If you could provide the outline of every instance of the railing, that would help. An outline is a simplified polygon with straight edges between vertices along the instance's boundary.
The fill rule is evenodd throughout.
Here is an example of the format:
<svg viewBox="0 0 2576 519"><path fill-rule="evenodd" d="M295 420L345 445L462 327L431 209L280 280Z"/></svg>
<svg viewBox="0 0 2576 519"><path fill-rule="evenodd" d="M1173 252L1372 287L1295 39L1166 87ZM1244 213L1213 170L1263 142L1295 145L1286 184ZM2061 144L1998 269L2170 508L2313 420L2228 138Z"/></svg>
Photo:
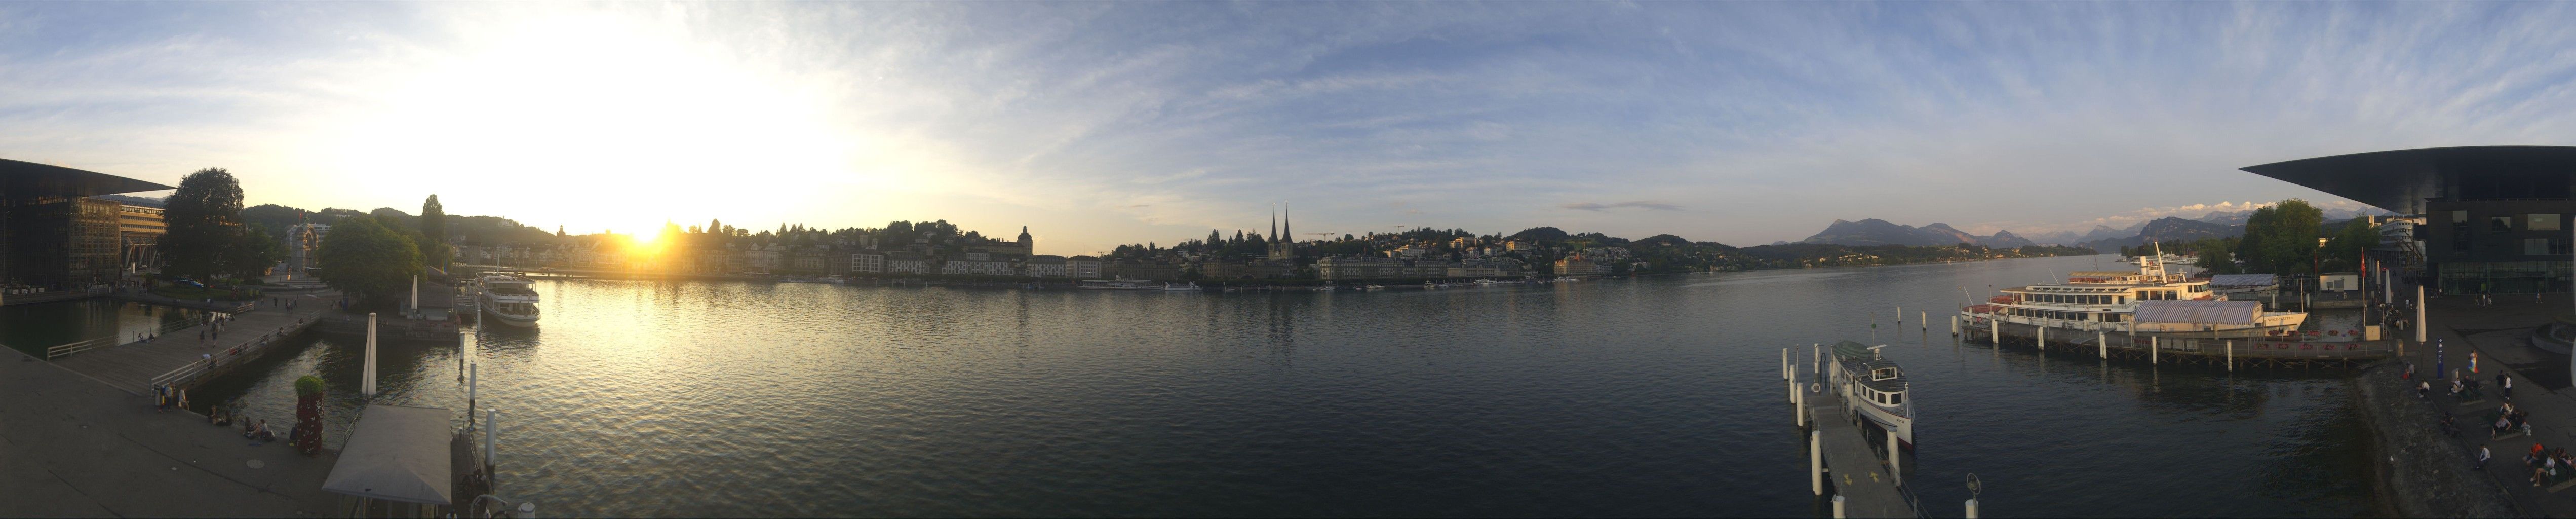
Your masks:
<svg viewBox="0 0 2576 519"><path fill-rule="evenodd" d="M50 360L106 346L118 345L123 336L119 334L48 347L46 359ZM201 324L193 320L183 320L163 324L146 333L155 336L189 328Z"/></svg>
<svg viewBox="0 0 2576 519"><path fill-rule="evenodd" d="M148 393L154 388L192 380L216 368L231 364L233 360L248 356L255 356L270 346L290 335L289 330L300 329L317 321L317 315L309 315L291 322L284 328L222 349L215 353L149 379L144 390Z"/></svg>

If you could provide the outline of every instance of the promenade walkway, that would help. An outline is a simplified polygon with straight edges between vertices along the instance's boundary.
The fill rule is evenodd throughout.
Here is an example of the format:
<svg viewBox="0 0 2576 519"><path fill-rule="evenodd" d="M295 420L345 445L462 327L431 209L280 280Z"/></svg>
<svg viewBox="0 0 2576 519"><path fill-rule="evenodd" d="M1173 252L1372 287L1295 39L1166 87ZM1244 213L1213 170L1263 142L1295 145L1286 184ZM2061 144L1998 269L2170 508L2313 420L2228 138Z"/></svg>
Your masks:
<svg viewBox="0 0 2576 519"><path fill-rule="evenodd" d="M119 337L122 344L91 349L53 359L55 364L96 379L118 389L137 395L149 395L154 379L184 367L206 362L210 358L226 366L255 357L266 345L293 333L329 312L337 297L335 293L313 296L293 296L299 302L291 312L282 305L264 302L249 307L249 311L233 314L233 321L223 324L223 330L212 338L200 340L198 335L211 327L203 324L168 332L149 342L136 342L130 337Z"/></svg>
<svg viewBox="0 0 2576 519"><path fill-rule="evenodd" d="M2566 357L2539 351L2527 342L2533 328L2572 308L2566 295L2555 294L2536 299L2527 295L2495 295L2493 305L2479 306L2471 296L2436 297L2427 308L2428 338L2446 341L2441 365L2487 384L2485 400L2464 404L2447 396L2447 372L2435 374L2436 357L2430 346L2410 347L2404 360L2414 364L2420 377L2435 382L2434 395L2421 401L2423 405L2453 414L2460 427L2458 463L2466 468L2481 445L2487 447L2494 457L2483 471L2500 485L2525 516L2576 517L2576 485L2531 484L2532 469L2521 460L2535 442L2553 450L2564 447L2576 452L2576 390L2568 386ZM2532 435L2490 439L2491 423L2478 423L2506 400L2494 385L2499 372L2515 380L2511 403L2530 414ZM2367 384L2414 384L2379 375L2362 381ZM2469 353L2478 353L2477 374L2469 374Z"/></svg>
<svg viewBox="0 0 2576 519"><path fill-rule="evenodd" d="M305 458L280 441L254 447L236 429L209 425L201 415L182 411L155 413L149 398L128 393L27 355L0 355L0 405L0 468L0 517L319 517L335 515L339 497L319 490L336 457L336 452ZM271 427L282 431L293 425L269 416Z"/></svg>

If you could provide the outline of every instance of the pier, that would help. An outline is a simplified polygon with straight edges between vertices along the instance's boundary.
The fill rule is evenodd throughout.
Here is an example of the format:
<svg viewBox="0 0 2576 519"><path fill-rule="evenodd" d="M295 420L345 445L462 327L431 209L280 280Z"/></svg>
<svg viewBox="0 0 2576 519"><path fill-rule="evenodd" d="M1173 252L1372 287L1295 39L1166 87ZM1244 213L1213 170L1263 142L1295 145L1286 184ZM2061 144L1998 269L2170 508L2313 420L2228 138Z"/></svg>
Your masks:
<svg viewBox="0 0 2576 519"><path fill-rule="evenodd" d="M112 336L48 347L44 358L58 366L136 395L149 395L156 386L188 387L211 376L219 375L267 353L272 347L323 321L337 296L298 296L297 308L291 312L276 304L255 304L248 311L227 314L231 320L222 324L222 331L205 340L198 340L198 332L209 331L212 325L198 324L162 331L157 339L138 341L129 336Z"/></svg>
<svg viewBox="0 0 2576 519"><path fill-rule="evenodd" d="M1836 394L1805 379L1804 367L1789 364L1793 406L1799 425L1806 433L1810 459L1811 490L1830 510L1830 518L1923 518L1918 501L1903 483L1903 453L1893 434L1880 434L1881 442L1873 442L1856 414ZM1874 444L1884 443L1885 458Z"/></svg>
<svg viewBox="0 0 2576 519"><path fill-rule="evenodd" d="M2403 347L2398 338L2351 337L2338 330L2334 335L2311 331L2274 335L2238 335L2215 333L2133 333L2110 328L2086 330L1973 320L1958 322L1959 337L1972 342L2033 347L2045 353L2063 352L2109 359L2146 361L2150 363L2195 364L2233 369L2237 366L2275 368L2351 368L2398 356Z"/></svg>

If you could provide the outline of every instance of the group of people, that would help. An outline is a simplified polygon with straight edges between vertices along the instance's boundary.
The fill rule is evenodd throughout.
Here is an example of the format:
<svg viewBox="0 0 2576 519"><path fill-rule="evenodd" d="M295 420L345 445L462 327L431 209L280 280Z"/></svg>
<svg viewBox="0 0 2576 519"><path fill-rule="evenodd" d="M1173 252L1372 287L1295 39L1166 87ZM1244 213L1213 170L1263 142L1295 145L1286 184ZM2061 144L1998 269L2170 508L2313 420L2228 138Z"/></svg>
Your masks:
<svg viewBox="0 0 2576 519"><path fill-rule="evenodd" d="M2553 449L2546 449L2542 444L2535 442L2525 458L2526 464L2534 470L2529 480L2535 487L2558 480L2562 474L2568 471L2572 466L2576 466L2576 458L2572 458L2564 447ZM2485 448L2481 447L2481 455L2485 455Z"/></svg>
<svg viewBox="0 0 2576 519"><path fill-rule="evenodd" d="M242 428L242 436L246 439L261 441L275 441L278 436L267 426L265 418L254 420L241 416L237 408L229 409L217 405L207 414L207 419L210 424L221 427L226 427L240 421Z"/></svg>
<svg viewBox="0 0 2576 519"><path fill-rule="evenodd" d="M167 385L154 386L156 412L166 412L174 410L184 410L188 403L185 389L175 389Z"/></svg>
<svg viewBox="0 0 2576 519"><path fill-rule="evenodd" d="M2530 425L2527 420L2528 413L2517 409L2508 401L2500 406L2497 415L2497 419L2491 426L2490 439L2518 430L2526 435L2530 434Z"/></svg>

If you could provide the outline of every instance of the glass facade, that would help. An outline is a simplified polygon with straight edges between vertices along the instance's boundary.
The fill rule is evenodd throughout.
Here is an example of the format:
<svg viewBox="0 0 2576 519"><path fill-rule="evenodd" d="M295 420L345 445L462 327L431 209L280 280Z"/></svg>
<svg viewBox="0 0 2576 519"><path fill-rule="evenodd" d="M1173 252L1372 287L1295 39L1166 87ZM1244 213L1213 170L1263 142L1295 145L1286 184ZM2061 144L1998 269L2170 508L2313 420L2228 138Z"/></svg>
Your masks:
<svg viewBox="0 0 2576 519"><path fill-rule="evenodd" d="M2458 294L2525 294L2539 292L2568 292L2570 288L2570 268L2576 264L2567 259L2541 261L2455 262L2440 264L2436 286L2445 293Z"/></svg>
<svg viewBox="0 0 2576 519"><path fill-rule="evenodd" d="M120 273L119 203L83 197L36 197L0 202L0 210L8 213L5 223L0 225L0 241L7 241L6 248L5 283L10 285L61 288L68 288L111 281Z"/></svg>

